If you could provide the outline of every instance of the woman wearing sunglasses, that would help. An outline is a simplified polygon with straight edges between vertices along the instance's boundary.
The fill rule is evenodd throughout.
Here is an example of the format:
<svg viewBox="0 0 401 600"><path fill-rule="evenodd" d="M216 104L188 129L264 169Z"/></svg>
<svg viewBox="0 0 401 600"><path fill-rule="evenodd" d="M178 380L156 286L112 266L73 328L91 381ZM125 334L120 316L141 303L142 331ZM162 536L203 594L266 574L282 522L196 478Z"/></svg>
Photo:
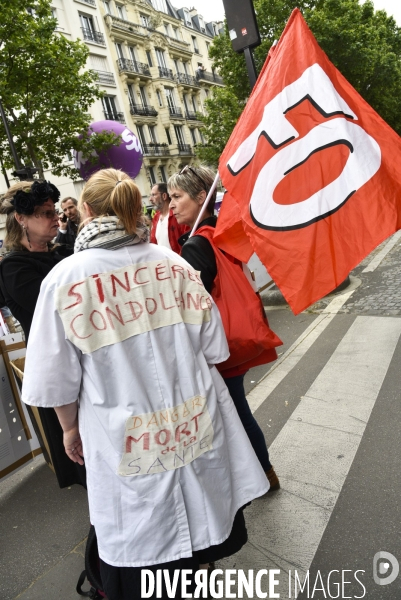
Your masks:
<svg viewBox="0 0 401 600"><path fill-rule="evenodd" d="M168 189L171 200L170 207L179 225L187 225L192 229L201 210L215 178L215 174L208 168L202 166L196 167L187 165L178 173L169 178ZM270 484L270 491L279 490L280 484L276 473L270 462L269 455L263 433L252 413L246 399L244 384L244 376L247 370L239 366L221 373L235 405L241 421ZM178 241L182 245L181 256L191 264L200 274L203 283L207 291L211 294L217 274L217 265L214 251L209 240L200 235L194 235L189 238L189 233L185 233ZM205 217L199 224L197 230L205 226L216 228L217 217L214 216L214 206L217 195L215 191L204 213Z"/></svg>
<svg viewBox="0 0 401 600"><path fill-rule="evenodd" d="M28 340L33 317L42 282L49 272L62 260L74 252L64 246L51 244L58 231L58 215L54 205L59 199L60 191L50 182L37 180L20 182L10 187L3 197L0 212L7 215L5 245L8 253L0 264L0 292L5 305L9 307L14 317L19 321ZM60 487L67 487L74 483L85 484L85 467L72 463L65 454L62 442L62 431L55 413L53 409L39 409L40 416L50 450L50 457L38 431L45 459L52 462Z"/></svg>

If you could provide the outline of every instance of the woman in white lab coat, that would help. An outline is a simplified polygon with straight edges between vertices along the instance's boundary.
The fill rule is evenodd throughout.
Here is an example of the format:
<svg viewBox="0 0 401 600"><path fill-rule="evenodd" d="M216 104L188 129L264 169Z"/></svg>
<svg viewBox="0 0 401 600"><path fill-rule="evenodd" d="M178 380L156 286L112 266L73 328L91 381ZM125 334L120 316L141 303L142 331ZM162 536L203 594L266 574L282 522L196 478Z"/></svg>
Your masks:
<svg viewBox="0 0 401 600"><path fill-rule="evenodd" d="M94 174L85 186L79 204L85 224L76 241L75 254L54 268L42 284L28 345L22 400L33 406L54 406L64 431L65 452L74 461L86 464L90 517L97 534L103 584L109 600L132 600L140 596L140 568L195 568L236 552L247 541L242 509L245 504L268 491L268 483L241 424L223 381L214 365L228 358L227 344L218 310L192 267L171 250L148 243L148 231L141 221L142 198L136 185L124 172L108 169ZM64 372L62 385L54 373Z"/></svg>

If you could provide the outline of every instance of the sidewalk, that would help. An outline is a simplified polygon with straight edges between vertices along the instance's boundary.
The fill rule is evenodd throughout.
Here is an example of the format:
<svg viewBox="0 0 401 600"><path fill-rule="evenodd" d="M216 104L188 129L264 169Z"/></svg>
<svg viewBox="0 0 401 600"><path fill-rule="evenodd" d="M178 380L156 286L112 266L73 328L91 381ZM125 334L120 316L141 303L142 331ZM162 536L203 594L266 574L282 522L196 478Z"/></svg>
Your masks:
<svg viewBox="0 0 401 600"><path fill-rule="evenodd" d="M5 600L12 600L16 598L23 600L77 600L75 585L84 566L85 539L89 530L89 523L87 499L85 490L77 485L67 489L59 489L55 476L45 463L43 457L39 457L2 482L0 492L0 599Z"/></svg>

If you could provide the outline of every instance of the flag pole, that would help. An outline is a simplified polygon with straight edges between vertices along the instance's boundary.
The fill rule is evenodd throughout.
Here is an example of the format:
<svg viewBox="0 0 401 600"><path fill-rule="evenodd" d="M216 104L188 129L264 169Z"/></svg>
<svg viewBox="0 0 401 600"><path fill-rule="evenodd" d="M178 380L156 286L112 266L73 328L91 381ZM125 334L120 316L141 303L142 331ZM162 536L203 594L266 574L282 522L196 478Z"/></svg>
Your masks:
<svg viewBox="0 0 401 600"><path fill-rule="evenodd" d="M219 173L217 173L213 183L207 195L206 199L198 216L191 232L189 236L189 238L193 236L196 231L198 226L201 221L204 214L211 198L216 188L219 178Z"/></svg>

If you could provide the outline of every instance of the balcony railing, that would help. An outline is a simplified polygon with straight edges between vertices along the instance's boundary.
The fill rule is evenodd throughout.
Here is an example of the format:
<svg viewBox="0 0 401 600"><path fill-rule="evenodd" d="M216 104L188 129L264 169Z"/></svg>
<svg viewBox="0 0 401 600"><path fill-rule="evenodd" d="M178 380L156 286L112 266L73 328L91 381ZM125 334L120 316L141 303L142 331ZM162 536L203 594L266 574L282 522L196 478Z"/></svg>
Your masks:
<svg viewBox="0 0 401 600"><path fill-rule="evenodd" d="M201 121L202 113L190 111L187 110L186 113L186 119L188 120Z"/></svg>
<svg viewBox="0 0 401 600"><path fill-rule="evenodd" d="M172 70L164 67L159 67L161 66L158 67L159 71L159 77L162 78L170 79L170 80L174 81L174 76Z"/></svg>
<svg viewBox="0 0 401 600"><path fill-rule="evenodd" d="M175 37L173 37L169 36L170 44L174 47L186 50L187 51L189 51L190 43L186 42L183 40L178 39Z"/></svg>
<svg viewBox="0 0 401 600"><path fill-rule="evenodd" d="M117 121L121 123L125 124L125 120L124 115L122 112L112 112L104 111L105 119L108 120Z"/></svg>
<svg viewBox="0 0 401 600"><path fill-rule="evenodd" d="M108 14L104 16L108 19L106 21L109 27L111 22L111 27L131 32L143 36L147 35L147 32L145 28L133 22Z"/></svg>
<svg viewBox="0 0 401 600"><path fill-rule="evenodd" d="M130 102L130 112L132 115L149 116L153 117L158 115L158 113L153 106L144 105L136 104Z"/></svg>
<svg viewBox="0 0 401 600"><path fill-rule="evenodd" d="M146 156L169 156L170 154L170 150L167 146L149 145L144 145L142 146L143 154Z"/></svg>
<svg viewBox="0 0 401 600"><path fill-rule="evenodd" d="M100 44L105 45L105 39L103 33L91 29L85 28L81 28L83 33L83 36L84 40L94 42Z"/></svg>
<svg viewBox="0 0 401 600"><path fill-rule="evenodd" d="M177 82L186 85L199 87L200 84L199 84L198 80L194 77L193 76L182 73L177 73L176 76Z"/></svg>
<svg viewBox="0 0 401 600"><path fill-rule="evenodd" d="M148 65L140 62L129 59L124 58L120 58L116 61L120 72L127 71L132 73L141 74L150 77L151 75Z"/></svg>
<svg viewBox="0 0 401 600"><path fill-rule="evenodd" d="M214 73L200 70L196 70L196 77L199 81L202 80L220 84L220 85L224 85L223 79L218 75Z"/></svg>
<svg viewBox="0 0 401 600"><path fill-rule="evenodd" d="M177 119L184 119L184 117L181 108L169 106L169 112L171 117Z"/></svg>
<svg viewBox="0 0 401 600"><path fill-rule="evenodd" d="M112 72L108 72L97 70L93 70L96 76L98 83L101 83L107 85L116 85L114 75Z"/></svg>
<svg viewBox="0 0 401 600"><path fill-rule="evenodd" d="M178 150L179 154L188 155L192 155L193 153L191 146L187 144L178 144Z"/></svg>

